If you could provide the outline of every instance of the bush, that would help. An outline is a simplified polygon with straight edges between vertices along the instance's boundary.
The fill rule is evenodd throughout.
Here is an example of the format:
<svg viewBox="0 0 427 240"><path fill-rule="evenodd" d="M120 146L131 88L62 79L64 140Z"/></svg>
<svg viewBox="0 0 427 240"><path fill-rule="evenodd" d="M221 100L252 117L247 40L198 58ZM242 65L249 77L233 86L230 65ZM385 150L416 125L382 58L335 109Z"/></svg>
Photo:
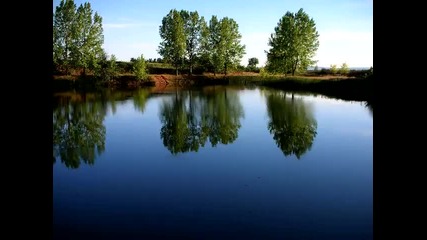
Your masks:
<svg viewBox="0 0 427 240"><path fill-rule="evenodd" d="M338 70L335 64L332 64L330 67L330 72L335 75L336 73L337 75Z"/></svg>
<svg viewBox="0 0 427 240"><path fill-rule="evenodd" d="M133 61L133 67L132 69L138 81L143 81L147 79L148 78L148 74L147 69L146 62L143 56L143 54L141 54L141 56L137 58L137 59Z"/></svg>
<svg viewBox="0 0 427 240"><path fill-rule="evenodd" d="M349 74L350 71L348 65L345 63L343 63L340 68L339 71L340 74L345 75Z"/></svg>
<svg viewBox="0 0 427 240"><path fill-rule="evenodd" d="M95 76L101 81L110 81L116 78L117 78L118 74L117 60L115 56L116 55L111 55L111 56L110 60L107 60L107 56L105 55L95 70Z"/></svg>
<svg viewBox="0 0 427 240"><path fill-rule="evenodd" d="M268 77L270 75L265 68L266 67L263 67L259 68L259 73L261 77Z"/></svg>

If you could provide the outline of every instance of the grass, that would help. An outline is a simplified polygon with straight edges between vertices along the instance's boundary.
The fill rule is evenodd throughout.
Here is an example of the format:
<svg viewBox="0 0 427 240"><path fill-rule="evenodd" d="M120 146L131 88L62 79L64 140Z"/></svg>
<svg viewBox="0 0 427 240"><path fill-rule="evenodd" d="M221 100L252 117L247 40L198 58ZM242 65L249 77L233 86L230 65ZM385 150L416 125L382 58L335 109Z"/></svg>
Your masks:
<svg viewBox="0 0 427 240"><path fill-rule="evenodd" d="M174 85L182 86L187 85L216 85L220 84L235 85L261 86L292 91L308 91L321 94L332 97L337 97L346 100L351 100L364 101L373 99L373 77L366 78L358 77L350 77L330 74L322 75L309 74L296 76L273 75L269 74L262 74L251 72L232 72L226 75L220 74L215 75L211 73L195 74L191 76L184 74L176 76L175 71L170 65L159 63L147 63L150 65L148 79L141 82L137 81L134 74L130 73L122 73L118 75L117 79L103 84L103 86L124 87L137 87L143 85L159 85L161 86ZM69 76L54 76L55 86L63 88L76 87L83 87L87 82L94 83L85 79L81 79L74 74ZM153 71L154 68L159 71Z"/></svg>

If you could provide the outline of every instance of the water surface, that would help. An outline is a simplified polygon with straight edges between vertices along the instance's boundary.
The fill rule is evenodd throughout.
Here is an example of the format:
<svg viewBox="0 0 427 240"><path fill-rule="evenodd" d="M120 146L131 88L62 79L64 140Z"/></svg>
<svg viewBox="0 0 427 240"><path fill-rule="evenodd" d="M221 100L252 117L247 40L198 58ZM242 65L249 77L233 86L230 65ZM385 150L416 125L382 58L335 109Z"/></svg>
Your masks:
<svg viewBox="0 0 427 240"><path fill-rule="evenodd" d="M60 239L96 239L101 236L105 239L373 239L373 135L372 110L362 102L350 102L307 94L294 94L282 91L254 88L211 86L197 89L172 89L165 91L149 88L132 91L103 91L95 93L58 93L54 95L53 124L53 220L54 236Z"/></svg>

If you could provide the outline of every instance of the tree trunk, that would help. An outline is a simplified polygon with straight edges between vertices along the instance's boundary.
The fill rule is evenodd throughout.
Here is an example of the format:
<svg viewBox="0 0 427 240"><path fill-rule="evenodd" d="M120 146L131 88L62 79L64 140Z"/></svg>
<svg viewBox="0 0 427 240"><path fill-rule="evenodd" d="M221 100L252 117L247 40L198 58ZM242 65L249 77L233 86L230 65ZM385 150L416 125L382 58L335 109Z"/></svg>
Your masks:
<svg viewBox="0 0 427 240"><path fill-rule="evenodd" d="M190 60L189 67L189 75L191 76L192 75L193 65L193 58L191 55L189 62Z"/></svg>
<svg viewBox="0 0 427 240"><path fill-rule="evenodd" d="M178 67L176 67L176 76L178 76Z"/></svg>

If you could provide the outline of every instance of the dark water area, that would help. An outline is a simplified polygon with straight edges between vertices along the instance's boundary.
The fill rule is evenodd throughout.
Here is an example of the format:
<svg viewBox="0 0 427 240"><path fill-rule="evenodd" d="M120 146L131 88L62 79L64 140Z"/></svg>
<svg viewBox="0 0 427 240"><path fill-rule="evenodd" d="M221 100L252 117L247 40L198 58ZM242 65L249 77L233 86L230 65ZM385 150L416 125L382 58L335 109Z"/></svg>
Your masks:
<svg viewBox="0 0 427 240"><path fill-rule="evenodd" d="M71 91L53 94L53 239L373 239L373 107L363 101L347 101L305 93L294 93L258 87L206 86L204 87L158 91L153 87L125 91L109 90L81 93Z"/></svg>

